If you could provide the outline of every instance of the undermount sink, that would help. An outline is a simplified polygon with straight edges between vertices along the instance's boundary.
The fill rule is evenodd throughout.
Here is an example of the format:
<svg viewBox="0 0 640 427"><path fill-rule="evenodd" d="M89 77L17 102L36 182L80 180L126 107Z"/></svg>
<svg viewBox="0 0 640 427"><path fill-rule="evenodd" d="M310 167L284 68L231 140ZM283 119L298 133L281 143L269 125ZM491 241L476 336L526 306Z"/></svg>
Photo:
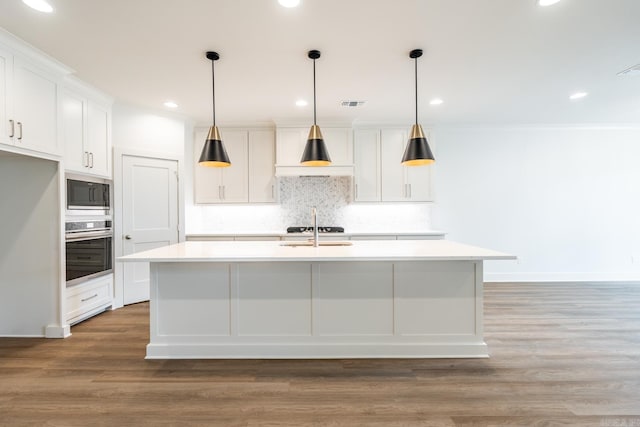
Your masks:
<svg viewBox="0 0 640 427"><path fill-rule="evenodd" d="M295 247L300 246L313 247L313 241L286 241L279 244L282 246L286 246ZM320 246L349 246L353 245L353 242L349 241L321 241L317 244Z"/></svg>

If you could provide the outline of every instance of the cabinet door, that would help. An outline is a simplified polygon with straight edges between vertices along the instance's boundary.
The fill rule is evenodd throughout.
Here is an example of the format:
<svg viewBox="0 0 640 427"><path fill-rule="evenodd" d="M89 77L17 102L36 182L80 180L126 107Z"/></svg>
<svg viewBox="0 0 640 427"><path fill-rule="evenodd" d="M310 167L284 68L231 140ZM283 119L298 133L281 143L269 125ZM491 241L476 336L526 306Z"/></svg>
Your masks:
<svg viewBox="0 0 640 427"><path fill-rule="evenodd" d="M274 166L275 160L275 144L274 131L249 131L248 141L249 159L249 203L267 203L276 201L275 174Z"/></svg>
<svg viewBox="0 0 640 427"><path fill-rule="evenodd" d="M351 128L320 128L333 165L350 165L354 163L353 158L353 134ZM305 145L306 143L306 136L305 138Z"/></svg>
<svg viewBox="0 0 640 427"><path fill-rule="evenodd" d="M111 177L111 156L112 158L109 130L110 116L110 108L94 103L90 99L88 103L87 138L89 149L89 158L88 160L89 172L102 176Z"/></svg>
<svg viewBox="0 0 640 427"><path fill-rule="evenodd" d="M382 201L406 201L408 196L408 190L405 179L406 168L401 164L403 154L407 141L407 131L402 129L383 129L381 132L381 175L382 179L381 194Z"/></svg>
<svg viewBox="0 0 640 427"><path fill-rule="evenodd" d="M215 168L202 166L197 163L199 159L207 136L208 130L196 131L194 143L194 195L195 203L220 203L222 200L222 168ZM235 160L231 157L232 167Z"/></svg>
<svg viewBox="0 0 640 427"><path fill-rule="evenodd" d="M13 81L13 117L16 122L16 135L14 139L16 146L52 154L58 154L57 130L57 84L54 78L50 76L45 72L14 56Z"/></svg>
<svg viewBox="0 0 640 427"><path fill-rule="evenodd" d="M408 191L408 200L418 202L433 201L431 187L433 164L431 165L406 167L406 180Z"/></svg>
<svg viewBox="0 0 640 427"><path fill-rule="evenodd" d="M0 49L0 143L9 144L13 144L13 143L10 137L11 131L9 124L9 85L12 59L12 55L7 52Z"/></svg>
<svg viewBox="0 0 640 427"><path fill-rule="evenodd" d="M231 166L226 168L222 168L222 202L227 203L244 203L248 202L248 140L247 131L231 131L222 129L220 133L231 162Z"/></svg>
<svg viewBox="0 0 640 427"><path fill-rule="evenodd" d="M301 160L309 130L305 130L300 128L285 128L277 130L276 159L276 163L279 165L285 165L289 166L294 165L299 165Z"/></svg>
<svg viewBox="0 0 640 427"><path fill-rule="evenodd" d="M86 104L86 99L71 92L65 90L61 92L61 141L64 147L64 155L65 169L80 172L85 172L88 162L89 154L84 145L86 136L85 126Z"/></svg>
<svg viewBox="0 0 640 427"><path fill-rule="evenodd" d="M381 200L380 159L380 130L357 130L354 134L354 162L355 166L354 189L354 200L358 202L376 202Z"/></svg>

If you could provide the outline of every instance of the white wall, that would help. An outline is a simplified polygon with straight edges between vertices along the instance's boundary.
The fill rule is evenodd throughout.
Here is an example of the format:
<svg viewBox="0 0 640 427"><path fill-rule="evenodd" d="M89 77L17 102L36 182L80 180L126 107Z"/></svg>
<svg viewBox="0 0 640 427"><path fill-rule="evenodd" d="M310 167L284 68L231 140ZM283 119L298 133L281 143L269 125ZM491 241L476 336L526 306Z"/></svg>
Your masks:
<svg viewBox="0 0 640 427"><path fill-rule="evenodd" d="M182 155L184 150L185 126L185 120L153 112L127 105L117 103L113 106L112 119L112 141L114 147L124 147L134 150L141 150L164 153L170 153Z"/></svg>
<svg viewBox="0 0 640 427"><path fill-rule="evenodd" d="M436 128L437 152L436 178L437 200L433 214L433 226L448 232L448 239L508 252L519 256L519 261L487 262L485 268L485 281L568 280L640 280L640 137L640 128L531 128Z"/></svg>

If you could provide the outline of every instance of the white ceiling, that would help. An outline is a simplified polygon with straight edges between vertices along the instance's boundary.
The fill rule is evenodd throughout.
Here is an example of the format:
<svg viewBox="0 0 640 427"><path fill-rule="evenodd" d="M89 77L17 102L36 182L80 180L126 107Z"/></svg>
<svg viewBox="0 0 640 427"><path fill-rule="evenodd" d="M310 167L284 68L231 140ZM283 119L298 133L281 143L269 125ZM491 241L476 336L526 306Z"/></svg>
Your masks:
<svg viewBox="0 0 640 427"><path fill-rule="evenodd" d="M207 50L219 51L221 58L216 64L216 103L218 124L281 121L311 122L312 105L300 109L293 103L300 98L312 100L312 62L305 54L310 49L319 49L323 55L317 62L318 124L340 121L411 123L414 115L413 62L407 55L411 49L422 48L426 53L419 61L420 120L423 124L640 123L640 77L618 77L616 73L640 62L640 0L567 0L543 9L533 0L303 0L300 7L286 10L274 0L49 0L56 12L47 15L29 9L19 0L0 0L0 26L76 70L76 76L115 97L119 101L159 110L168 98L180 104L177 112L206 125L211 121L211 67L204 55ZM340 107L341 99L366 100L366 106L356 108ZM568 96L579 90L590 94L580 101L569 101ZM428 105L434 96L445 101L438 107Z"/></svg>

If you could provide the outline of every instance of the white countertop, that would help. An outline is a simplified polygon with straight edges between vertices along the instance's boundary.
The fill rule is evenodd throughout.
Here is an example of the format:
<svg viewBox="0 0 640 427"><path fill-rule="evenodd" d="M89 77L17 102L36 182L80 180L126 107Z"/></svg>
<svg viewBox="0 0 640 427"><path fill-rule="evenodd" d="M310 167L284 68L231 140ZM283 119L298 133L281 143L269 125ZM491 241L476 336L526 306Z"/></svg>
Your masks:
<svg viewBox="0 0 640 427"><path fill-rule="evenodd" d="M445 240L406 240L400 241L392 240L390 241L351 241L351 246L323 246L319 247L299 246L295 247L284 246L278 241L253 241L185 242L138 253L118 258L118 261L131 262L145 261L150 262L275 262L298 261L392 261L439 260L508 260L517 259L513 255Z"/></svg>
<svg viewBox="0 0 640 427"><path fill-rule="evenodd" d="M424 231L385 232L354 232L332 233L320 233L321 236L331 236L332 238L342 236L346 237L355 236L385 236L389 235L398 236L443 236L447 233L443 231L435 230L428 230ZM256 232L218 233L187 233L186 237L233 237L237 236L244 237L256 236L261 237L268 237L272 236L277 237L308 235L311 237L314 234L310 232L301 233L269 232L258 231Z"/></svg>

